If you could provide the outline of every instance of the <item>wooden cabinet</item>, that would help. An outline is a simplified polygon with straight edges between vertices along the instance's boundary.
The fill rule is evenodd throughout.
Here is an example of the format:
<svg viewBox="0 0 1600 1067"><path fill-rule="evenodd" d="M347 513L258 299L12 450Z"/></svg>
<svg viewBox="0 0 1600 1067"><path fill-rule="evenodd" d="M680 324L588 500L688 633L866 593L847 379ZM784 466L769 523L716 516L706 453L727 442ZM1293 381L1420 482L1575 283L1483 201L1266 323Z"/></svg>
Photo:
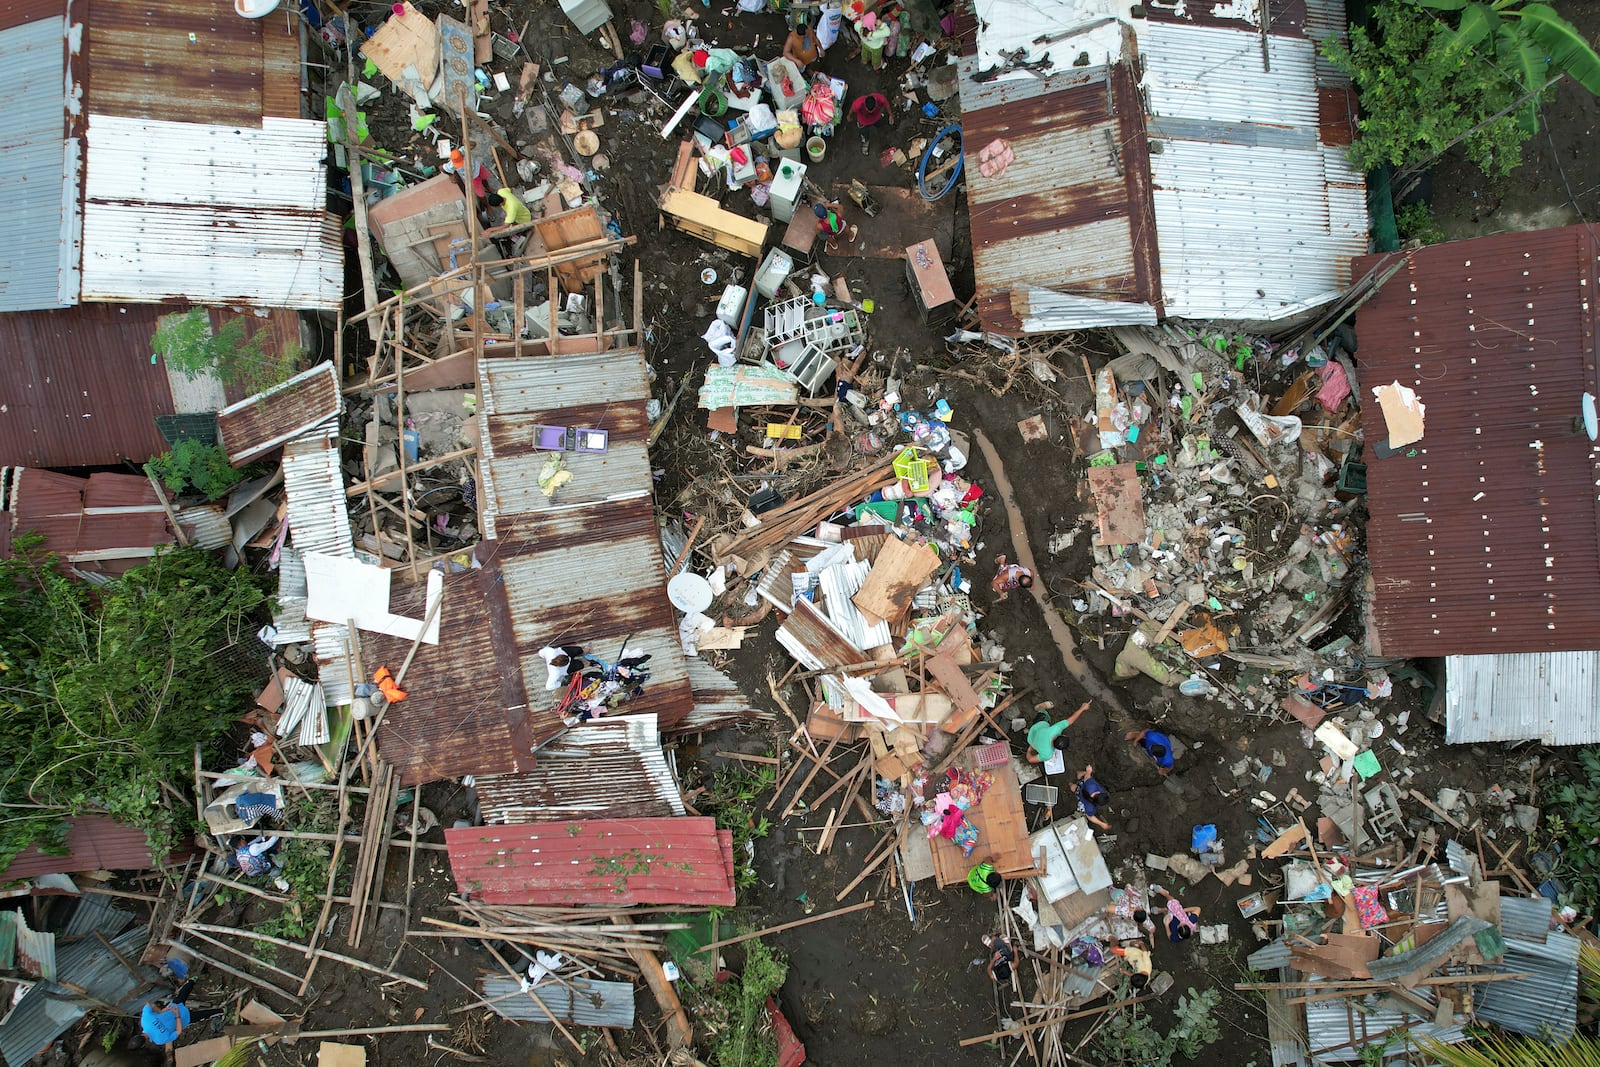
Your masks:
<svg viewBox="0 0 1600 1067"><path fill-rule="evenodd" d="M758 259L765 243L768 228L766 224L725 210L712 198L678 188L669 188L663 196L660 208L676 228L733 252Z"/></svg>

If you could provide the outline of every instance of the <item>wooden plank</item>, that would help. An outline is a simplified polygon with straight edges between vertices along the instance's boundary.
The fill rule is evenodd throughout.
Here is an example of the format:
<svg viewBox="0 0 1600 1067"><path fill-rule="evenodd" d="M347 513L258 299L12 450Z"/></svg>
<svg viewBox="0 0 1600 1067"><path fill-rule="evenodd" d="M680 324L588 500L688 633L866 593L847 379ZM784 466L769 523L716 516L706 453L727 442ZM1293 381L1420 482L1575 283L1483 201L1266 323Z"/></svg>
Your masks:
<svg viewBox="0 0 1600 1067"><path fill-rule="evenodd" d="M259 1001L253 999L241 1009L240 1016L243 1021L258 1026L279 1026L287 1021L284 1017L278 1014ZM264 1038L264 1043L269 1047L277 1043L279 1039L276 1035Z"/></svg>
<svg viewBox="0 0 1600 1067"><path fill-rule="evenodd" d="M407 2L402 14L391 15L359 49L360 54L373 62L384 75L397 84L404 82L404 69L414 65L423 84L430 84L438 68L440 51L438 30L431 19Z"/></svg>
<svg viewBox="0 0 1600 1067"><path fill-rule="evenodd" d="M967 810L967 818L978 831L978 844L970 859L952 841L936 836L930 839L937 884L942 887L964 883L970 866L987 856L1001 875L1013 876L1034 868L1020 786L1013 765L1008 764L993 770L994 782L981 801ZM971 752L962 755L956 763L964 769L972 770Z"/></svg>
<svg viewBox="0 0 1600 1067"><path fill-rule="evenodd" d="M697 949L696 953L702 953L772 934L826 920L876 906L877 901L867 900L828 912L781 924L738 936L734 938L713 942Z"/></svg>
<svg viewBox="0 0 1600 1067"><path fill-rule="evenodd" d="M861 610L879 618L894 618L907 609L918 591L939 568L942 562L938 553L925 546L913 546L897 539L887 540L861 589L852 598L852 602Z"/></svg>
<svg viewBox="0 0 1600 1067"><path fill-rule="evenodd" d="M1262 857L1266 859L1276 859L1288 853L1307 837L1309 832L1306 824L1302 821L1281 834L1268 846L1262 851Z"/></svg>
<svg viewBox="0 0 1600 1067"><path fill-rule="evenodd" d="M197 1067L214 1062L230 1051L234 1043L232 1039L226 1036L210 1038L173 1049L175 1067Z"/></svg>
<svg viewBox="0 0 1600 1067"><path fill-rule="evenodd" d="M1104 545L1121 545L1142 543L1146 534L1146 523L1141 484L1134 463L1123 463L1108 467L1091 467L1088 472L1088 480L1097 508L1098 535L1096 543Z"/></svg>
<svg viewBox="0 0 1600 1067"><path fill-rule="evenodd" d="M972 685L952 655L946 655L942 647L940 653L926 660L927 671L950 698L955 708L964 713L973 713L981 702L981 696Z"/></svg>
<svg viewBox="0 0 1600 1067"><path fill-rule="evenodd" d="M318 1067L366 1067L366 1046L323 1041L319 1044Z"/></svg>

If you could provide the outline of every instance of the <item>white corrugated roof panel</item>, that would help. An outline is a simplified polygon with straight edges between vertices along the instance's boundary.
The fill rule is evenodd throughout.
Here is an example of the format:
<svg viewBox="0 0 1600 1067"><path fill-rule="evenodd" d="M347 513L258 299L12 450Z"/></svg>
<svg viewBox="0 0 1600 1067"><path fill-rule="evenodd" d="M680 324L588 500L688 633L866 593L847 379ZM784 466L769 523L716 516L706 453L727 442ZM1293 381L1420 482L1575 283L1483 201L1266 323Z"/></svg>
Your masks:
<svg viewBox="0 0 1600 1067"><path fill-rule="evenodd" d="M78 296L79 217L78 212L79 142L66 137L66 47L64 18L54 16L0 31L0 69L7 73L0 85L0 194L6 206L7 238L0 252L0 312L45 309L72 305Z"/></svg>
<svg viewBox="0 0 1600 1067"><path fill-rule="evenodd" d="M1600 741L1600 651L1454 656L1446 657L1446 739L1454 744L1502 741L1536 740L1557 745L1591 744Z"/></svg>
<svg viewBox="0 0 1600 1067"><path fill-rule="evenodd" d="M1135 23L1130 16L1134 0L1054 0L1044 3L1033 0L976 0L975 11L981 29L978 38L978 68L984 70L1008 64L1000 52L1025 49L1031 61L1050 53L1056 71L1072 67L1080 52L1089 52L1091 65L1114 62L1122 57L1124 30ZM1087 26L1089 30L1042 45L1034 43L1035 39L1073 32ZM1034 75L1019 70L1003 76L1000 80L1032 80Z"/></svg>
<svg viewBox="0 0 1600 1067"><path fill-rule="evenodd" d="M1277 320L1333 299L1350 280L1350 260L1367 251L1367 220L1363 176L1349 167L1343 149L1321 145L1314 42L1270 36L1271 71L1264 70L1258 33L1153 22L1140 30L1152 142L1150 162L1165 312L1171 317Z"/></svg>
<svg viewBox="0 0 1600 1067"><path fill-rule="evenodd" d="M324 208L326 135L324 122L267 118L255 129L90 115L87 136L84 219L83 294L84 299L149 301L185 299L196 303L298 308L336 308L342 295L342 251L338 223Z"/></svg>

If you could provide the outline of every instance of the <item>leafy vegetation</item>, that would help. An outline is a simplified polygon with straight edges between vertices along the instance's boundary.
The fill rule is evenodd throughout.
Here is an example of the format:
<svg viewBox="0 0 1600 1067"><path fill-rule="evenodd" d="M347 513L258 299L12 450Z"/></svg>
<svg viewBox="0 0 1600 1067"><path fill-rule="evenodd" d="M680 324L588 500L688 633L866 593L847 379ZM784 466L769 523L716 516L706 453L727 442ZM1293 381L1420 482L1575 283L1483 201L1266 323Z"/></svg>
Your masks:
<svg viewBox="0 0 1600 1067"><path fill-rule="evenodd" d="M285 879L290 883L289 898L278 914L251 925L253 930L269 936L303 942L321 912L321 895L326 887L333 847L330 843L296 838L285 840L276 854ZM337 808L331 798L324 795L323 799L311 800L303 798L289 807L284 821L299 831L331 834L337 830ZM347 891L349 852L341 852L340 871L335 878L335 893ZM257 949L264 957L272 958L279 948L266 942L257 942Z"/></svg>
<svg viewBox="0 0 1600 1067"><path fill-rule="evenodd" d="M756 799L776 784L776 770L768 765L760 765L753 771L729 764L718 769L705 786L706 796L697 806L703 813L714 816L718 827L732 831L735 862L735 887L740 893L756 884L757 875L753 865L748 859L755 840L767 837L772 826L767 818L757 813Z"/></svg>
<svg viewBox="0 0 1600 1067"><path fill-rule="evenodd" d="M1547 847L1560 854L1559 876L1567 888L1563 901L1571 904L1581 912L1593 915L1600 904L1600 843L1600 793L1600 747L1589 746L1578 750L1574 775L1559 782L1546 794L1544 821Z"/></svg>
<svg viewBox="0 0 1600 1067"><path fill-rule="evenodd" d="M1538 108L1556 79L1565 73L1591 92L1600 93L1600 58L1576 30L1545 4L1503 0L1385 0L1375 8L1373 28L1352 27L1348 48L1332 40L1323 45L1326 57L1352 76L1360 95L1362 111L1358 139L1351 151L1352 162L1365 169L1385 164L1403 168L1423 168L1459 142L1469 161L1493 178L1506 175L1520 162L1522 146L1537 127Z"/></svg>
<svg viewBox="0 0 1600 1067"><path fill-rule="evenodd" d="M789 966L781 951L757 939L745 943L745 962L742 974L726 976L724 981L697 988L702 997L696 1016L704 1026L709 1048L709 1061L712 1067L775 1067L777 1060L777 1044L765 1007L767 999L776 994L786 979Z"/></svg>
<svg viewBox="0 0 1600 1067"><path fill-rule="evenodd" d="M208 312L200 307L188 311L164 316L153 336L152 345L168 366L192 378L213 373L225 383L254 393L279 383L293 375L300 351L297 345L286 345L284 351L274 355L263 349L262 334L248 336L243 317L226 319L213 333Z"/></svg>
<svg viewBox="0 0 1600 1067"><path fill-rule="evenodd" d="M1169 1067L1176 1055L1192 1061L1205 1047L1220 1039L1220 1029L1215 1015L1222 996L1215 987L1198 992L1192 987L1178 999L1172 1029L1162 1035L1138 1003L1114 1014L1106 1023L1095 1043L1104 1067ZM1128 995L1124 989L1118 996Z"/></svg>
<svg viewBox="0 0 1600 1067"><path fill-rule="evenodd" d="M207 445L192 439L180 439L168 452L149 460L145 467L175 495L192 489L210 501L218 499L247 477L247 471L232 466L224 449L217 445Z"/></svg>
<svg viewBox="0 0 1600 1067"><path fill-rule="evenodd" d="M32 535L16 539L13 558L0 561L0 798L7 815L0 823L0 868L29 843L60 847L67 817L88 812L107 813L143 829L156 849L168 849L192 824L193 808L174 786L191 778L194 744L208 744L231 724L241 700L249 700L252 681L218 669L216 655L253 629L252 614L264 601L264 594L248 571L228 571L199 549L168 549L101 588L66 577Z"/></svg>
<svg viewBox="0 0 1600 1067"><path fill-rule="evenodd" d="M1428 204L1420 202L1413 202L1402 207L1395 212L1396 227L1403 242L1415 240L1426 246L1445 241L1445 233L1434 217Z"/></svg>

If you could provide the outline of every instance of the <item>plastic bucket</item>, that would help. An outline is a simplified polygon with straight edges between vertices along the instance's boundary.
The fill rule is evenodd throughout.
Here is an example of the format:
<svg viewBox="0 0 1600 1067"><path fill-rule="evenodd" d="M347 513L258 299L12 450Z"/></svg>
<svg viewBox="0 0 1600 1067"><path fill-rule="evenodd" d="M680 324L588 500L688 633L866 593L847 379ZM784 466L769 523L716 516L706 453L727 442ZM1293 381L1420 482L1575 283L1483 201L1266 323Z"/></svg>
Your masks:
<svg viewBox="0 0 1600 1067"><path fill-rule="evenodd" d="M813 135L806 141L806 149L809 159L814 163L822 161L826 153L826 141L820 136Z"/></svg>

